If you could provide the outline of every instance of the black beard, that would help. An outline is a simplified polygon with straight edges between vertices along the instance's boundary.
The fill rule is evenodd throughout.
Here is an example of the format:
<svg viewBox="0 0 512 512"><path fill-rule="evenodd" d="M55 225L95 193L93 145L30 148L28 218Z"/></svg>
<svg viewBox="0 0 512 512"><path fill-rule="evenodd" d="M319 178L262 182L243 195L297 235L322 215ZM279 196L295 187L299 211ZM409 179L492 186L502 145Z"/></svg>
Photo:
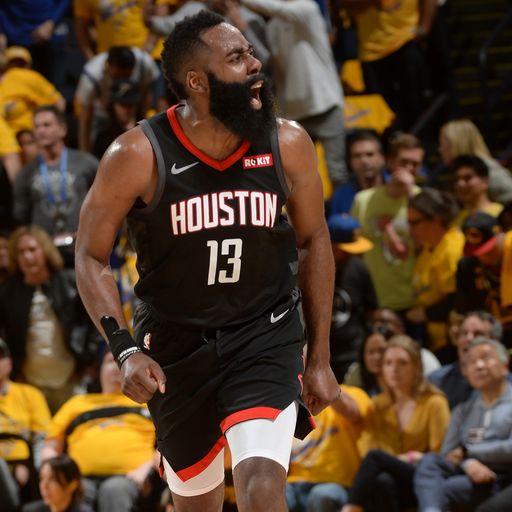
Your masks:
<svg viewBox="0 0 512 512"><path fill-rule="evenodd" d="M268 136L275 123L275 115L273 95L268 80L263 74L253 75L244 83L232 82L225 82L216 78L212 72L207 72L210 90L210 113L224 125L228 130L244 139L254 142ZM263 79L263 85L260 89L259 95L262 106L258 111L251 107L252 92L250 86Z"/></svg>

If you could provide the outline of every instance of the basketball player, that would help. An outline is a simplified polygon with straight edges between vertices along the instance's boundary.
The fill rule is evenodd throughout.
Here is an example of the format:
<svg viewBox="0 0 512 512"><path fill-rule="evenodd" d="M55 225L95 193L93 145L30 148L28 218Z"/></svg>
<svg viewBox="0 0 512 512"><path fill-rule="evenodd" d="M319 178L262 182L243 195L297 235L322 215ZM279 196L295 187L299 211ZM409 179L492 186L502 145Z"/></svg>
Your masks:
<svg viewBox="0 0 512 512"><path fill-rule="evenodd" d="M77 280L82 298L97 327L102 329L121 369L124 393L138 402L147 402L155 424L163 464L177 512L219 512L223 501L223 447L227 441L232 453L236 494L240 512L286 512L284 488L293 435L304 437L312 428L310 413L316 414L338 396L339 390L329 365L328 337L333 289L333 264L328 232L323 215L323 200L313 144L299 124L274 118L267 82L249 44L239 31L212 12L202 12L179 23L166 40L163 57L165 76L182 103L148 120L119 137L104 155L94 184L82 208L76 255ZM142 302L135 315L135 340L129 335L107 260L124 217L138 258L139 281L135 289ZM298 311L300 299L297 283L301 287L309 347L304 370L303 330ZM281 214L285 204L289 222Z"/></svg>

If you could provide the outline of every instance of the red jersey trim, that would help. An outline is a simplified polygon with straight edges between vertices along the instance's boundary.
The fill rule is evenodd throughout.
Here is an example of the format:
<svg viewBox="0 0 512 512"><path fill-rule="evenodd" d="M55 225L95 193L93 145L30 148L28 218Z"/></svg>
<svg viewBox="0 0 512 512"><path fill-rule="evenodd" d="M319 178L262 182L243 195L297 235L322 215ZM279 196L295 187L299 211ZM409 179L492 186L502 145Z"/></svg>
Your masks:
<svg viewBox="0 0 512 512"><path fill-rule="evenodd" d="M269 407L255 407L236 412L226 417L220 424L222 432L224 433L231 427L241 422L253 419L268 419L275 420L282 410Z"/></svg>
<svg viewBox="0 0 512 512"><path fill-rule="evenodd" d="M246 153L250 146L250 141L245 140L237 150L224 160L217 160L207 155L194 145L188 138L182 129L176 115L176 109L179 105L174 105L167 110L167 117L174 132L181 143L186 149L202 161L209 166L219 171L223 171L230 167Z"/></svg>
<svg viewBox="0 0 512 512"><path fill-rule="evenodd" d="M207 455L202 459L191 466L177 472L177 476L184 482L196 476L206 469L226 444L226 440L224 436L221 436L218 440Z"/></svg>

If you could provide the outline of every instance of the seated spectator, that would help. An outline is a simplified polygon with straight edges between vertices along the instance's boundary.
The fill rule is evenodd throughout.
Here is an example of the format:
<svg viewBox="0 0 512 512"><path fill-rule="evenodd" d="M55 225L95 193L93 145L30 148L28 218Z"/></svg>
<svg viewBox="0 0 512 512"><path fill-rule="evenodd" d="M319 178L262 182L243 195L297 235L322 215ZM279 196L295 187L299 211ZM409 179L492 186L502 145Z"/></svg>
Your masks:
<svg viewBox="0 0 512 512"><path fill-rule="evenodd" d="M9 238L10 277L0 286L0 327L5 333L5 338L13 359L13 377L38 387L46 396L50 409L54 411L73 394L77 379L77 360L83 365L95 358L100 338L86 314L77 292L73 270L63 269L62 257L47 233L37 226L19 227Z"/></svg>
<svg viewBox="0 0 512 512"><path fill-rule="evenodd" d="M7 64L4 55L0 60L0 105L4 113L4 118L14 134L23 129L31 130L33 126L33 112L36 107L44 105L53 105L62 112L65 110L65 100L55 87L36 71L16 66L16 59Z"/></svg>
<svg viewBox="0 0 512 512"><path fill-rule="evenodd" d="M0 511L9 512L17 507L20 502L35 498L35 491L34 456L39 450L50 421L50 412L45 399L41 392L32 386L11 381L10 376L12 368L12 361L9 349L4 340L0 337L0 497Z"/></svg>
<svg viewBox="0 0 512 512"><path fill-rule="evenodd" d="M371 397L382 391L382 359L389 337L405 333L403 322L395 312L385 309L379 309L374 312L370 326L371 331L364 340L360 348L357 361L350 366L345 376L344 384L360 387L366 391ZM424 376L428 375L439 368L440 364L436 357L427 349L421 347L421 357Z"/></svg>
<svg viewBox="0 0 512 512"><path fill-rule="evenodd" d="M20 148L20 154L22 165L24 166L32 162L37 156L39 152L39 148L34 134L32 130L23 129L16 133L16 138Z"/></svg>
<svg viewBox="0 0 512 512"><path fill-rule="evenodd" d="M427 338L429 349L435 352L443 348L448 343L447 324L449 311L453 309L455 296L457 264L462 255L464 243L464 235L457 229L450 226L459 209L452 195L430 188L426 188L410 199L408 205L408 223L411 236L415 244L420 250L415 263L413 278L416 302L415 306L407 311L406 318L411 322L425 325L427 330Z"/></svg>
<svg viewBox="0 0 512 512"><path fill-rule="evenodd" d="M382 184L385 165L386 164L381 141L378 135L372 131L368 130L361 130L349 137L347 147L349 166L349 181L336 189L333 194L329 202L329 210L330 214L348 214L351 209L354 198L357 192L371 188Z"/></svg>
<svg viewBox="0 0 512 512"><path fill-rule="evenodd" d="M512 348L512 288L510 284L512 277L512 232L505 233L501 232L494 217L482 212L477 212L467 218L463 225L463 230L465 237L464 256L459 262L457 272L457 286L456 309L462 313L477 309L484 309L489 311L500 320L504 331L502 342L508 347Z"/></svg>
<svg viewBox="0 0 512 512"><path fill-rule="evenodd" d="M424 155L421 143L414 135L402 134L392 141L387 162L392 177L387 183L356 193L350 214L360 222L362 234L374 243L374 247L363 256L373 281L380 307L402 312L414 306L414 294L412 279L415 257L407 223L407 206L409 198L421 191L414 183L420 170Z"/></svg>
<svg viewBox="0 0 512 512"><path fill-rule="evenodd" d="M330 334L331 366L339 382L342 382L345 373L350 364L356 360L358 351L366 333L368 322L372 314L378 307L376 295L371 278L363 261L359 256L373 247L372 242L359 235L359 224L357 220L345 215L333 215L328 220L328 225L336 268L335 279L335 286Z"/></svg>
<svg viewBox="0 0 512 512"><path fill-rule="evenodd" d="M461 203L462 208L458 215L453 221L453 225L459 227L463 225L465 219L472 213L479 211L484 212L497 218L503 207L500 203L493 202L489 199L488 192L488 183L489 171L487 166L483 160L476 156L464 155L460 155L452 162L452 168L454 175L454 190L456 198Z"/></svg>
<svg viewBox="0 0 512 512"><path fill-rule="evenodd" d="M475 395L455 408L443 444L440 454L428 454L420 461L414 479L414 485L420 511L439 512L449 509L475 510L477 505L511 483L512 444L512 387L508 379L508 366L509 360L507 351L501 343L484 337L477 337L469 343L463 362L465 374L472 387L477 390Z"/></svg>
<svg viewBox="0 0 512 512"><path fill-rule="evenodd" d="M59 246L68 267L74 267L74 239L78 226L80 208L87 192L95 179L98 162L93 156L85 152L69 148L65 144L67 129L65 118L59 110L51 106L41 106L34 111L34 135L39 148L38 158L32 161L19 172L14 185L14 218L20 224L37 224L53 236L55 244Z"/></svg>
<svg viewBox="0 0 512 512"><path fill-rule="evenodd" d="M469 343L476 337L481 336L497 340L501 340L503 331L500 322L492 315L486 311L482 310L476 310L467 313L464 317L456 336L455 341L457 352L457 361L443 366L429 375L428 378L432 384L445 393L449 403L450 409L469 399L473 391L463 374L461 366Z"/></svg>
<svg viewBox="0 0 512 512"><path fill-rule="evenodd" d="M103 155L111 143L120 135L129 129L133 128L137 122L143 115L140 111L140 93L137 87L133 83L128 80L120 80L113 83L112 88L110 102L107 109L108 110L109 118L103 129L98 132L93 145L92 152L96 158L101 159Z"/></svg>
<svg viewBox="0 0 512 512"><path fill-rule="evenodd" d="M448 122L441 128L439 140L439 151L442 164L429 178L428 185L448 191L453 190L453 181L454 177L450 167L457 156L464 155L472 155L481 158L489 169L489 176L488 193L490 200L505 204L512 201L512 176L509 170L499 164L492 156L480 132L470 119L459 119Z"/></svg>
<svg viewBox="0 0 512 512"><path fill-rule="evenodd" d="M372 512L376 511L397 512L415 505L413 478L416 464L426 453L439 451L449 420L449 408L445 397L423 377L419 345L407 336L400 335L391 338L385 350L383 364L383 376L384 388L382 393L373 398L373 406L364 423L364 428L360 441L361 452L364 457L349 494L348 506L343 507L342 512ZM372 492L367 492L371 486Z"/></svg>
<svg viewBox="0 0 512 512"><path fill-rule="evenodd" d="M139 111L146 114L152 102L151 89L154 83L159 78L159 69L149 54L136 47L116 46L107 51L94 56L84 67L76 90L75 101L78 117L78 146L81 150L90 151L92 142L108 120L108 106L111 101L113 82L120 80L128 80L137 88L140 95Z"/></svg>
<svg viewBox="0 0 512 512"><path fill-rule="evenodd" d="M387 341L394 333L378 330L374 332L370 332L364 339L360 347L357 361L351 365L345 375L344 383L350 386L356 386L364 390L370 396L374 396L380 393L383 388L382 363L383 355L387 346Z"/></svg>
<svg viewBox="0 0 512 512"><path fill-rule="evenodd" d="M67 452L77 463L84 478L84 492L87 503L96 505L98 512L128 511L133 509L141 494L145 492L148 479L155 464L155 433L153 424L146 406L141 406L121 393L121 374L110 351L103 356L100 372L101 392L74 396L58 410L52 421L42 454L43 460Z"/></svg>
<svg viewBox="0 0 512 512"><path fill-rule="evenodd" d="M361 389L341 385L341 392L339 398L315 417L316 429L302 442L297 441L293 444L286 489L286 498L290 512L319 512L336 511L347 502L348 492L360 463L360 457L357 445L363 422L370 406L370 399Z"/></svg>
<svg viewBox="0 0 512 512"><path fill-rule="evenodd" d="M42 464L39 473L39 486L42 500L28 504L23 507L22 512L92 512L92 509L83 502L83 492L80 471L75 461L64 454L45 460Z"/></svg>

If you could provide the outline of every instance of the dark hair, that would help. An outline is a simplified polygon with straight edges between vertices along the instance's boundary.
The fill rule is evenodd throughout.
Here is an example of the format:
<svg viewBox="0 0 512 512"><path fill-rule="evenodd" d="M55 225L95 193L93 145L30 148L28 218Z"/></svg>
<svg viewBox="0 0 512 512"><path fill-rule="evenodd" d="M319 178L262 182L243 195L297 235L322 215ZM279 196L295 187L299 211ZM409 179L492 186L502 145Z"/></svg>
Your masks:
<svg viewBox="0 0 512 512"><path fill-rule="evenodd" d="M135 65L135 55L131 48L127 46L114 46L109 49L107 59L107 64L118 67L122 69L132 69Z"/></svg>
<svg viewBox="0 0 512 512"><path fill-rule="evenodd" d="M190 62L199 48L207 48L206 43L201 39L201 35L207 30L225 22L223 17L209 10L203 10L193 16L186 17L180 22L176 24L173 30L168 36L165 41L161 56L163 73L168 82L169 87L176 96L180 99L184 99L188 97L185 87L180 76L186 63Z"/></svg>
<svg viewBox="0 0 512 512"><path fill-rule="evenodd" d="M20 141L22 136L26 134L30 134L34 139L34 135L32 130L24 128L16 132L16 135L15 135L18 142L19 143Z"/></svg>
<svg viewBox="0 0 512 512"><path fill-rule="evenodd" d="M480 177L484 178L488 178L489 174L489 169L487 165L480 157L474 155L464 154L456 157L451 165L451 169L454 174L461 168L466 167L473 169L476 174Z"/></svg>
<svg viewBox="0 0 512 512"><path fill-rule="evenodd" d="M54 105L43 105L34 109L33 114L33 119L38 113L48 112L53 114L56 118L59 124L66 126L66 119L64 113L58 108Z"/></svg>
<svg viewBox="0 0 512 512"><path fill-rule="evenodd" d="M424 187L421 192L409 199L408 207L416 210L421 213L430 220L439 217L444 227L448 228L457 215L459 208L455 198L450 192L437 190L433 188Z"/></svg>
<svg viewBox="0 0 512 512"><path fill-rule="evenodd" d="M365 365L364 358L365 348L370 337L374 335L381 335L387 342L395 333L381 326L377 327L372 329L368 329L362 343L359 348L358 359L362 385L364 390L368 392L373 388L376 388L378 385L376 377L368 371Z"/></svg>
<svg viewBox="0 0 512 512"><path fill-rule="evenodd" d="M83 495L83 490L81 482L81 474L78 466L74 460L66 454L63 454L44 460L41 465L41 469L46 464L50 466L52 474L61 486L65 486L74 481L78 481L78 485L73 494L73 500L77 501L81 499Z"/></svg>
<svg viewBox="0 0 512 512"><path fill-rule="evenodd" d="M381 153L383 152L383 145L381 140L378 134L373 130L365 129L361 129L356 131L347 138L347 152L350 158L350 153L353 145L358 142L364 141L368 141L375 142L378 146Z"/></svg>

